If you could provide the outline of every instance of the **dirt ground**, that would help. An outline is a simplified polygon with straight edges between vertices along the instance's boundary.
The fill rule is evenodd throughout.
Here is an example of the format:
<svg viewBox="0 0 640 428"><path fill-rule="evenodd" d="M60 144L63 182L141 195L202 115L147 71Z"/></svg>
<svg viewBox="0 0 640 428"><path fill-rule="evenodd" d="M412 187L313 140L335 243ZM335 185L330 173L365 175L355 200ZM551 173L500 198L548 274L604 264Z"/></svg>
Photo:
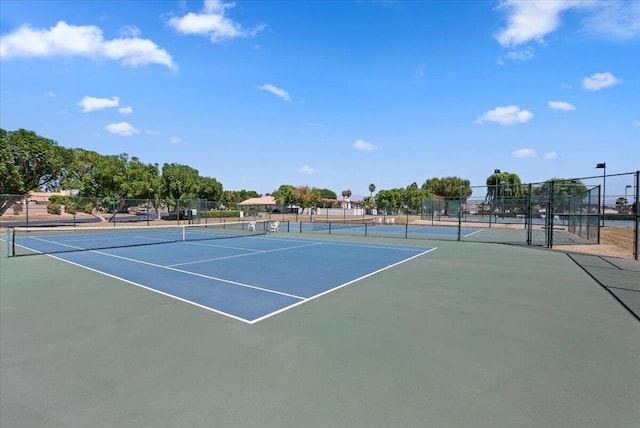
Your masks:
<svg viewBox="0 0 640 428"><path fill-rule="evenodd" d="M553 250L576 252L588 254L626 258L633 258L633 228L629 227L604 227L600 229L600 240L601 244L597 245L566 245L554 246Z"/></svg>

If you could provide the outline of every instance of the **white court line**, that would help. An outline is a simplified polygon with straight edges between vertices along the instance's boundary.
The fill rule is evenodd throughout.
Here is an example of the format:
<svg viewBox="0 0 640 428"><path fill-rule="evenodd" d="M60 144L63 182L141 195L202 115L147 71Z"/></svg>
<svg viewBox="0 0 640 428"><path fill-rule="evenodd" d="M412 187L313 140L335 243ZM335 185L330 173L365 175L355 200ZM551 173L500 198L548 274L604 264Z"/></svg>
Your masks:
<svg viewBox="0 0 640 428"><path fill-rule="evenodd" d="M401 251L409 251L413 252L422 250L426 247L399 246L392 245L374 244L363 244L351 242L338 241L324 240L303 240L283 238L275 238L269 237L270 240L274 239L287 242L320 242L324 244L341 246L358 247L372 249L385 249Z"/></svg>
<svg viewBox="0 0 640 428"><path fill-rule="evenodd" d="M207 262L212 261L216 261L234 258L253 256L258 254L262 254L275 252L282 251L292 250L305 247L323 245L322 243L310 243L312 244L307 244L270 250L255 250L251 253L245 254L239 254L228 256L207 259L203 260L187 262L167 265L165 266L170 267L189 265ZM235 248L233 247L224 247L227 248Z"/></svg>
<svg viewBox="0 0 640 428"><path fill-rule="evenodd" d="M465 238L473 235L477 233L479 233L483 231L483 229L479 229L475 231L465 235L462 236L465 237Z"/></svg>
<svg viewBox="0 0 640 428"><path fill-rule="evenodd" d="M48 256L55 259L81 268L121 281L170 298L213 312L249 324L253 323L251 321L204 305L155 289L105 272L77 263L59 257L54 255L48 254Z"/></svg>
<svg viewBox="0 0 640 428"><path fill-rule="evenodd" d="M250 321L249 324L253 324L261 321L308 302L342 288L391 268L431 252L437 250L437 246L408 258L370 273L357 278L313 296L300 301L276 311Z"/></svg>
<svg viewBox="0 0 640 428"><path fill-rule="evenodd" d="M377 270L315 295L307 298L260 287L196 273L143 261L115 255L95 250L89 250L89 252L126 260L136 263L138 263L191 275L219 281L239 286L258 290L269 293L281 295L300 300L295 303L263 316L252 320L248 320L165 292L102 271L49 254L47 256L105 276L123 281L127 283L195 306L222 315L244 322L251 325L279 314L364 279L436 250L438 247L434 247L393 264ZM346 246L354 246L368 248L382 248L411 251L408 247L403 248L391 246L390 247L353 244L337 243ZM311 244L334 244L334 241L323 241L319 242L306 240ZM67 244L59 244L72 248L82 250L83 248L72 246ZM298 240L275 238L289 242L295 241L300 242ZM59 243L44 240L42 241L57 244Z"/></svg>
<svg viewBox="0 0 640 428"><path fill-rule="evenodd" d="M194 241L190 241L186 240L188 241L183 241L184 244L195 245L217 248L234 249L247 251L258 252L262 251L263 250L259 250L250 248L239 247L233 246L229 246L214 244L208 244L203 241L205 240ZM235 239L233 238L223 238L226 239ZM214 241L218 239L214 238L213 238Z"/></svg>
<svg viewBox="0 0 640 428"><path fill-rule="evenodd" d="M218 281L247 288L255 289L261 291L273 294L283 295L284 296L297 299L304 299L304 297L277 291L252 285L224 279L179 269L174 268L169 266L161 265L145 261L107 253L96 250L88 250L88 252L129 261L132 262L152 266L158 268L169 270L185 274ZM84 250L84 248L74 246L66 244L59 244L61 245L80 250ZM54 243L54 242L43 240L45 242Z"/></svg>
<svg viewBox="0 0 640 428"><path fill-rule="evenodd" d="M239 282L211 276L174 268L169 266L161 265L145 261L107 253L101 251L91 250L90 252L124 260L173 271L189 275L205 278L243 287L257 290L273 294L276 294L297 299L304 299L304 297L286 293L274 290Z"/></svg>

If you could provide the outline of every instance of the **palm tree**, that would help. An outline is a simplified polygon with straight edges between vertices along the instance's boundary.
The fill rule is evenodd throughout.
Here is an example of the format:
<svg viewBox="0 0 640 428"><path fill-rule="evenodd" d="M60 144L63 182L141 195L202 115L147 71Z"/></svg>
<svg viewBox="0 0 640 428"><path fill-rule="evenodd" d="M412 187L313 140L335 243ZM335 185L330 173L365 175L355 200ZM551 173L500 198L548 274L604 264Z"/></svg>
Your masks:
<svg viewBox="0 0 640 428"><path fill-rule="evenodd" d="M370 196L372 199L372 195L373 193L376 189L376 188L375 184L371 183L373 184L370 184L368 188L370 192Z"/></svg>

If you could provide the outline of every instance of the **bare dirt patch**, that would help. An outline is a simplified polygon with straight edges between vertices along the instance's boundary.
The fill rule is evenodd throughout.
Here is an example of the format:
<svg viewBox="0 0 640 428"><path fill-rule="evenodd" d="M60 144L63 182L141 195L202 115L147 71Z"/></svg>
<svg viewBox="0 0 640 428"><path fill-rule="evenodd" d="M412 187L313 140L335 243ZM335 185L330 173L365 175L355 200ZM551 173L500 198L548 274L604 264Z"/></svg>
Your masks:
<svg viewBox="0 0 640 428"><path fill-rule="evenodd" d="M604 227L600 229L600 245L554 245L553 249L561 251L574 252L603 256L627 258L633 258L633 227Z"/></svg>

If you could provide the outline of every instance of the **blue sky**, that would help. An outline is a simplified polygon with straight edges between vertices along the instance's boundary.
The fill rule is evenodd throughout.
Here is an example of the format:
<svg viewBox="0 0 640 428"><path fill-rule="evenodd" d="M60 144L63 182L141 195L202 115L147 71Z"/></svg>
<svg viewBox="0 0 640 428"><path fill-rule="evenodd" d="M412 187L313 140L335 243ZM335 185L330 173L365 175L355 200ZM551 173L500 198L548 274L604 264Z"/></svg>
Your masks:
<svg viewBox="0 0 640 428"><path fill-rule="evenodd" d="M28 128L67 147L80 147L106 154L126 153L148 163L182 163L220 181L227 190L247 189L269 194L282 184L305 185L368 196L368 185L373 182L379 190L401 187L433 177L459 176L481 186L496 168L518 174L524 182L539 182L550 178L601 175L594 164L606 161L608 174L640 170L640 2L636 1L242 1L33 1L3 0L0 6L0 127L10 130ZM607 193L622 194L632 178L607 180Z"/></svg>

